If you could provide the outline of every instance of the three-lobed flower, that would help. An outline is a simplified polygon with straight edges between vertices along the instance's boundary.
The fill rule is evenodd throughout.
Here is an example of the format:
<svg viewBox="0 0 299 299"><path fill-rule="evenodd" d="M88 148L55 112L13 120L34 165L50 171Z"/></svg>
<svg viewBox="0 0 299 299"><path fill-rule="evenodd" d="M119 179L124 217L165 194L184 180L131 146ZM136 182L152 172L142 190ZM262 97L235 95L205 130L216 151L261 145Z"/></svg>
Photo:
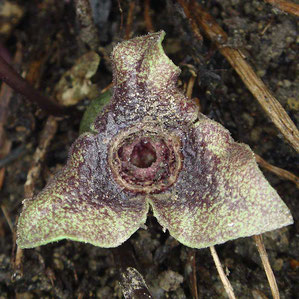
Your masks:
<svg viewBox="0 0 299 299"><path fill-rule="evenodd" d="M17 243L22 248L30 248L64 239L86 242L102 247L116 247L125 241L145 223L149 207L163 228L169 230L170 234L180 242L190 247L201 248L225 242L234 239L258 234L292 224L293 220L289 210L261 173L255 161L253 153L247 145L234 142L229 133L223 126L208 118L198 111L198 106L191 100L185 97L175 84L180 71L164 53L161 44L165 32L158 32L120 43L114 49L112 55L114 82L114 89L112 99L99 114L91 126L90 131L80 135L71 147L67 164L46 186L38 195L24 201L23 210L19 218L17 236Z"/></svg>

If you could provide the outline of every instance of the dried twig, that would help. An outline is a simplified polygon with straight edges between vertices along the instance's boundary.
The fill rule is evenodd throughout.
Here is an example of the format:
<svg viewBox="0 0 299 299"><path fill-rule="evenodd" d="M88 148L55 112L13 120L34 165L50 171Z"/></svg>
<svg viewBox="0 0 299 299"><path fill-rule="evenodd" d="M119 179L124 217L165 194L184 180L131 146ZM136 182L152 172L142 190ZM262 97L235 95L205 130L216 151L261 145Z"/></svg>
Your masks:
<svg viewBox="0 0 299 299"><path fill-rule="evenodd" d="M194 76L192 75L189 80L188 83L186 92L186 96L189 98L192 98L193 88L196 80L196 76Z"/></svg>
<svg viewBox="0 0 299 299"><path fill-rule="evenodd" d="M5 206L3 205L1 205L1 209L3 213L8 224L11 231L12 233L13 231L13 225L9 215Z"/></svg>
<svg viewBox="0 0 299 299"><path fill-rule="evenodd" d="M23 265L22 261L23 257L23 250L16 246L16 228L15 226L13 233L13 244L11 262L12 274L11 279L12 281L16 281L23 277ZM16 219L16 224L18 220L18 216Z"/></svg>
<svg viewBox="0 0 299 299"><path fill-rule="evenodd" d="M272 270L271 265L270 265L267 253L263 243L262 236L263 235L257 235L252 237L254 238L254 239L260 255L268 280L271 290L273 298L275 299L279 299L280 297L278 288L275 277Z"/></svg>
<svg viewBox="0 0 299 299"><path fill-rule="evenodd" d="M146 28L148 32L154 32L155 30L154 31L154 26L153 26L151 17L150 12L150 0L145 0L144 3L144 17Z"/></svg>
<svg viewBox="0 0 299 299"><path fill-rule="evenodd" d="M227 35L217 23L212 16L208 13L194 0L187 4L185 0L176 0L180 3L184 3L183 8L187 8L193 21L202 29L207 37L215 43L219 50L232 66L239 75L247 87L259 102L269 117L285 138L293 147L299 153L299 132L298 130L286 112L280 104L271 93L261 79L257 76L252 68L245 59L245 55L240 50L232 48L226 45L227 39Z"/></svg>
<svg viewBox="0 0 299 299"><path fill-rule="evenodd" d="M261 157L259 155L255 154L256 161L260 164L259 165L268 170L279 176L284 179L289 180L295 183L297 187L298 189L299 187L299 178L295 175L292 173L288 171L272 165L266 161Z"/></svg>
<svg viewBox="0 0 299 299"><path fill-rule="evenodd" d="M260 33L261 36L263 36L270 27L272 24L274 20L274 17L271 17L271 18L266 25L262 30Z"/></svg>
<svg viewBox="0 0 299 299"><path fill-rule="evenodd" d="M191 289L192 297L195 299L199 299L198 292L197 284L196 267L196 251L193 249L192 249L189 254L189 260L191 264L191 268L192 270L189 277L190 277L191 285Z"/></svg>
<svg viewBox="0 0 299 299"><path fill-rule="evenodd" d="M93 50L97 50L100 44L99 33L94 23L92 12L89 0L76 0L74 1L76 9L77 20L80 26L80 31L79 35L82 42L86 44Z"/></svg>
<svg viewBox="0 0 299 299"><path fill-rule="evenodd" d="M219 275L224 287L227 294L230 299L234 299L236 298L234 294L233 289L226 275L225 274L218 256L214 246L211 246L210 249L213 259L217 269Z"/></svg>
<svg viewBox="0 0 299 299"><path fill-rule="evenodd" d="M113 82L109 83L106 87L102 89L100 93L102 94L109 90L109 89L113 87L113 83L111 83Z"/></svg>
<svg viewBox="0 0 299 299"><path fill-rule="evenodd" d="M299 15L299 5L288 1L280 0L263 0L266 2L287 13L294 15L298 17Z"/></svg>
<svg viewBox="0 0 299 299"><path fill-rule="evenodd" d="M9 154L11 147L11 142L6 137L5 130L4 126L5 126L8 114L9 105L11 97L13 94L13 90L8 86L4 83L2 83L0 93L0 158L1 160ZM13 60L14 65L18 67L21 62L22 58L22 49L21 44L17 44L17 50ZM1 209L12 232L13 232L13 225L8 212L4 204L1 201ZM3 183L5 176L5 168L2 166L0 166L0 190L2 189ZM7 53L8 57L6 58L9 62L11 59L8 52Z"/></svg>
<svg viewBox="0 0 299 299"><path fill-rule="evenodd" d="M127 18L125 34L125 39L127 40L131 38L132 25L133 21L134 12L135 6L135 1L130 1L129 6L128 14Z"/></svg>
<svg viewBox="0 0 299 299"><path fill-rule="evenodd" d="M41 164L45 157L46 152L50 143L54 136L57 130L57 121L55 117L51 116L49 116L43 129L40 140L39 144L33 156L33 161L29 171L27 175L27 179L25 184L24 186L24 190L25 198L29 198L32 197L34 190L34 184L35 182L38 178L40 174L41 168Z"/></svg>
<svg viewBox="0 0 299 299"><path fill-rule="evenodd" d="M120 20L121 18L120 22L120 26L119 30L121 33L123 26L123 11L121 5L120 0L118 0L118 7L120 14Z"/></svg>
<svg viewBox="0 0 299 299"><path fill-rule="evenodd" d="M193 17L191 12L189 8L189 5L184 1L186 0L177 0L180 5L181 5L188 20L193 31L195 38L201 43L203 40L203 38L201 34L198 26L195 19Z"/></svg>
<svg viewBox="0 0 299 299"><path fill-rule="evenodd" d="M4 180L5 172L5 168L1 168L0 171L0 191L2 189Z"/></svg>

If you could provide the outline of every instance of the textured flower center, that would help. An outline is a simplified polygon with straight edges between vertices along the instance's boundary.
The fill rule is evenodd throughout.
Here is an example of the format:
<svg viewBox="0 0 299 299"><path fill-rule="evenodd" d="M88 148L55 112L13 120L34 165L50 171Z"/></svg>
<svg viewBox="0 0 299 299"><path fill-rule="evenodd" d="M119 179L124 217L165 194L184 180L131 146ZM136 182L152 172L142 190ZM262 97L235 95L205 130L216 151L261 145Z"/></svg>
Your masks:
<svg viewBox="0 0 299 299"><path fill-rule="evenodd" d="M180 140L176 137L160 133L155 130L137 130L131 129L130 131L119 134L111 143L109 155L109 163L114 177L117 182L130 191L146 193L157 193L163 191L175 182L181 168L182 158L180 151Z"/></svg>
<svg viewBox="0 0 299 299"><path fill-rule="evenodd" d="M130 157L130 160L132 164L139 168L147 168L151 166L156 160L157 156L156 157L156 152L154 148L150 142L146 140L141 140L138 144L134 146L133 150Z"/></svg>

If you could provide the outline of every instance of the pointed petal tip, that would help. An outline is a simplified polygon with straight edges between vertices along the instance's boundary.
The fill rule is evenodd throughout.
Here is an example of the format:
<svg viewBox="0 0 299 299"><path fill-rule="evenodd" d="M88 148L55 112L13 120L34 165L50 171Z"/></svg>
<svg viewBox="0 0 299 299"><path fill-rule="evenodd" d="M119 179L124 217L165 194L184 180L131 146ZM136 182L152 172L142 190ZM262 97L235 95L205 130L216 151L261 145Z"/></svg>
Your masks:
<svg viewBox="0 0 299 299"><path fill-rule="evenodd" d="M174 64L170 58L166 55L162 46L162 42L166 34L162 29L161 31L154 33L150 33L147 35L134 38L120 43L115 46L112 52L111 57L113 63L114 69L113 73L115 86L117 86L135 77L136 77L137 83L145 82L148 84L159 86L163 85L167 86L168 82L172 81L176 82L177 76L179 75L180 71L179 67Z"/></svg>
<svg viewBox="0 0 299 299"><path fill-rule="evenodd" d="M31 248L64 239L68 239L92 244L101 247L116 247L128 239L141 225L145 223L148 210L148 203L140 196L127 196L114 190L113 182L109 181L100 167L106 168L105 164L99 162L97 139L92 135L87 133L80 136L72 147L67 165L56 175L38 195L31 199L24 200L23 209L18 220L17 235L17 243L22 248ZM93 167L97 167L101 176L97 176Z"/></svg>
<svg viewBox="0 0 299 299"><path fill-rule="evenodd" d="M200 121L195 124L183 145L184 165L176 185L166 194L153 195L150 202L153 208L154 215L162 227L167 228L172 236L185 245L194 248L202 248L223 243L230 240L260 234L293 224L293 220L290 211L274 189L270 185L259 169L253 154L249 146L235 142L231 137L229 132L221 125L203 116L199 116Z"/></svg>
<svg viewBox="0 0 299 299"><path fill-rule="evenodd" d="M154 216L157 218L158 222L162 227L163 233L168 229L170 235L182 244L188 247L192 248L201 249L206 248L211 246L220 245L225 243L231 241L241 238L251 237L255 235L259 235L268 232L280 229L287 226L292 225L294 222L293 218L290 212L287 207L284 211L285 214L281 216L281 222L277 223L272 223L271 226L265 227L261 227L257 229L253 230L247 230L242 233L238 233L238 235L228 236L221 236L221 233L216 239L203 237L203 238L195 236L198 231L188 228L181 230L169 225L169 223L164 216L162 218L160 213L156 210L155 205L152 205Z"/></svg>
<svg viewBox="0 0 299 299"><path fill-rule="evenodd" d="M88 243L101 248L111 248L118 247L127 240L141 227L143 227L146 221L148 206L147 207L140 218L138 222L134 221L127 221L131 224L129 227L123 223L124 229L117 231L117 227L113 228L107 234L108 238L104 237L102 238L97 235L97 231L100 234L99 226L94 225L91 232L88 224L84 223L84 227L81 229L76 228L72 229L71 224L68 232L60 229L66 226L69 226L66 222L58 222L54 224L49 222L48 224L50 227L51 231L45 231L43 227L45 223L38 221L39 226L31 225L32 223L28 222L24 217L32 216L31 212L23 211L19 218L17 226L17 235L16 244L22 249L29 249L61 241L65 239L79 242ZM107 224L103 224L107 228L112 227ZM125 217L123 216L119 216L120 219Z"/></svg>

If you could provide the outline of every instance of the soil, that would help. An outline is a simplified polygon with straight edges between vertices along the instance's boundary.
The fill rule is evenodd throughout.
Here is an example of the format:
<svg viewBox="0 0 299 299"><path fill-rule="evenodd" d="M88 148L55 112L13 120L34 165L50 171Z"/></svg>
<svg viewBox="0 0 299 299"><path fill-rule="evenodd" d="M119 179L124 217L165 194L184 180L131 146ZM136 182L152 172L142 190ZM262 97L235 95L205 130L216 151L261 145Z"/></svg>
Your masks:
<svg viewBox="0 0 299 299"><path fill-rule="evenodd" d="M206 38L201 45L192 34L192 30L179 7L171 1L151 0L150 13L155 31L162 29L167 33L163 44L167 54L182 70L179 83L183 87L191 77L190 64L198 76L191 96L199 98L202 112L227 127L235 140L249 144L252 149L270 163L298 175L298 162L296 152L286 142L229 64ZM0 298L123 298L118 281L118 269L115 265L111 250L66 240L24 251L22 275L15 275L10 262L15 240L5 217L0 211ZM229 34L229 45L242 49L256 72L271 90L295 123L299 121L298 90L298 18L285 13L262 1L219 0L215 1L201 1L209 13L215 17L219 25ZM18 16L6 17L5 22L11 25L11 30L1 35L1 42L13 58L18 45L22 46L22 59L18 69L23 75L32 69L38 72L34 84L44 93L51 96L61 76L74 65L75 61L93 47L82 40L73 1L50 0L6 1L1 2L17 3L22 13ZM154 298L226 298L225 292L208 249L197 250L186 247L179 243L160 227L154 217L148 215L147 230L139 229L128 241L133 247L137 261ZM8 139L12 145L11 154L24 145L7 166L1 193L1 206L5 208L14 225L21 209L24 192L24 183L47 116L34 105L14 93L10 101L5 127ZM282 298L298 298L299 288L299 225L298 191L295 184L264 170L267 178L291 210L296 224L264 235L264 241ZM114 44L124 39L126 32L132 37L147 33L144 15L144 1L128 1L104 0L92 2L99 5L95 18L99 31L99 48L96 49L101 58L99 68L91 80L101 90L111 82L112 76L109 55ZM253 238L242 238L216 247L221 261L238 298L271 298L271 292ZM59 120L57 133L49 146L40 177L35 183L35 192L41 190L50 175L65 163L69 147L78 135L80 119L64 117ZM85 97L75 106L78 111L83 111L91 99ZM131 27L127 25L129 6L135 4ZM193 294L196 284L198 297ZM34 68L35 63L40 67Z"/></svg>

